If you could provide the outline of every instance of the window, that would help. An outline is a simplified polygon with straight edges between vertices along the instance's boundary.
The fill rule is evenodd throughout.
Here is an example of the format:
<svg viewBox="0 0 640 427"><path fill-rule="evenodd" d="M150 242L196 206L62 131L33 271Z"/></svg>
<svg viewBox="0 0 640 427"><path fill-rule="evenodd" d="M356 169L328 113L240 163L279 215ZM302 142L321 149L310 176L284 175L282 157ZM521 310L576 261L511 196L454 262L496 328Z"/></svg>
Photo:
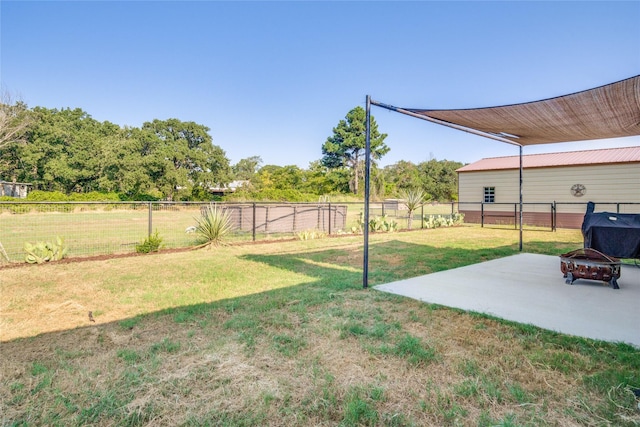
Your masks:
<svg viewBox="0 0 640 427"><path fill-rule="evenodd" d="M494 203L495 201L495 187L484 187L484 203Z"/></svg>

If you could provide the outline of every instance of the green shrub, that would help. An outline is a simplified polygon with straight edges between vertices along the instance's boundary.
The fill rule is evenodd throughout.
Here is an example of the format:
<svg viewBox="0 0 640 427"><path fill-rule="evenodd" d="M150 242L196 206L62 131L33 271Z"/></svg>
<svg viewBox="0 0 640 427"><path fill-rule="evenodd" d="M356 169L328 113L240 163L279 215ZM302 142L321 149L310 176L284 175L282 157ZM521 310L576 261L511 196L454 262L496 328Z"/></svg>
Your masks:
<svg viewBox="0 0 640 427"><path fill-rule="evenodd" d="M288 202L315 202L319 199L317 194L303 193L297 190L291 189L284 190L276 189L265 189L258 191L253 191L242 188L232 194L225 196L225 201L265 201Z"/></svg>
<svg viewBox="0 0 640 427"><path fill-rule="evenodd" d="M122 201L157 201L161 199L161 196L152 194L142 193L137 193L133 194L129 194L131 195L123 194L119 194L119 199Z"/></svg>
<svg viewBox="0 0 640 427"><path fill-rule="evenodd" d="M26 213L32 210L34 205L18 203L2 203L0 206L0 214L1 214L7 211L16 214ZM11 202L15 202L17 199L13 197L5 196L0 197L0 202L8 201Z"/></svg>
<svg viewBox="0 0 640 427"><path fill-rule="evenodd" d="M70 201L79 201L77 202L90 201L100 202L107 201L120 201L120 196L116 193L105 193L94 191L86 193L74 193L68 196Z"/></svg>
<svg viewBox="0 0 640 427"><path fill-rule="evenodd" d="M51 192L38 190L34 190L29 192L26 199L29 201L45 201L60 202L69 201L69 197L62 192L56 191Z"/></svg>
<svg viewBox="0 0 640 427"><path fill-rule="evenodd" d="M162 248L162 244L163 238L159 236L157 229L156 232L144 239L141 243L137 244L135 248L137 253L144 253L157 252Z"/></svg>

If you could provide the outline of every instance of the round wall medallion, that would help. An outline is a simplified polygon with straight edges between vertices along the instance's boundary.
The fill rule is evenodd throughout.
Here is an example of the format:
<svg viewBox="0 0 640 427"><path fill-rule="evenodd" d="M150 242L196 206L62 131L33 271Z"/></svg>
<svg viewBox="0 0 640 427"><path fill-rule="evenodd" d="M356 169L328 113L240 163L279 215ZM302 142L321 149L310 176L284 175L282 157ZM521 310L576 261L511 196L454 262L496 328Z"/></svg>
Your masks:
<svg viewBox="0 0 640 427"><path fill-rule="evenodd" d="M571 188L570 190L572 195L576 197L580 197L586 194L586 188L584 185L580 184L574 184Z"/></svg>

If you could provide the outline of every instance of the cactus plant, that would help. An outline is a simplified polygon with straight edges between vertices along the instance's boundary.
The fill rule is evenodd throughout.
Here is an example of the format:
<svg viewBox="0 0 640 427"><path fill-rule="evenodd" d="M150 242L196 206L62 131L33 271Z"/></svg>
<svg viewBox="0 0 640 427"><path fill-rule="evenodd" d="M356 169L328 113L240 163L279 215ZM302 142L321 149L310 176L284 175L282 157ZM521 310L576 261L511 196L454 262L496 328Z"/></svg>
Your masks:
<svg viewBox="0 0 640 427"><path fill-rule="evenodd" d="M46 262L60 260L67 256L68 248L64 244L63 239L57 236L55 242L41 241L32 244L26 241L23 248L26 253L25 258L25 262L33 264L40 264Z"/></svg>

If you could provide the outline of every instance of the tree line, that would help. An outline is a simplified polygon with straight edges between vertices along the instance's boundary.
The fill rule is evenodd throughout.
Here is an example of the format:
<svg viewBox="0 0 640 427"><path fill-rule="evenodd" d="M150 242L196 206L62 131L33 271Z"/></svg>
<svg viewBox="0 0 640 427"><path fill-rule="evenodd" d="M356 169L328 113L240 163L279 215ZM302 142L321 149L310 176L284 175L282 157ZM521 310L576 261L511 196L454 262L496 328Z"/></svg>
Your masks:
<svg viewBox="0 0 640 427"><path fill-rule="evenodd" d="M232 165L221 147L214 144L208 127L189 121L182 121L175 118L145 122L139 127L122 127L107 121L99 122L80 108L52 109L41 107L29 108L22 102L5 102L0 102L0 180L32 184L32 189L69 194L96 192L117 194L124 200L212 200L212 189L223 188L233 181L240 181L244 184L232 197L295 201L316 201L319 196L343 194L362 195L365 158L365 112L361 107L354 108L337 125L322 146L322 158L311 162L306 170L294 165L264 165L260 156L249 156ZM433 159L416 164L404 160L382 168L376 163L390 150L383 141L387 135L379 132L374 117L371 123L371 193L374 198L395 197L406 189L422 189L432 200L447 201L457 199L457 168L464 165L459 162Z"/></svg>

